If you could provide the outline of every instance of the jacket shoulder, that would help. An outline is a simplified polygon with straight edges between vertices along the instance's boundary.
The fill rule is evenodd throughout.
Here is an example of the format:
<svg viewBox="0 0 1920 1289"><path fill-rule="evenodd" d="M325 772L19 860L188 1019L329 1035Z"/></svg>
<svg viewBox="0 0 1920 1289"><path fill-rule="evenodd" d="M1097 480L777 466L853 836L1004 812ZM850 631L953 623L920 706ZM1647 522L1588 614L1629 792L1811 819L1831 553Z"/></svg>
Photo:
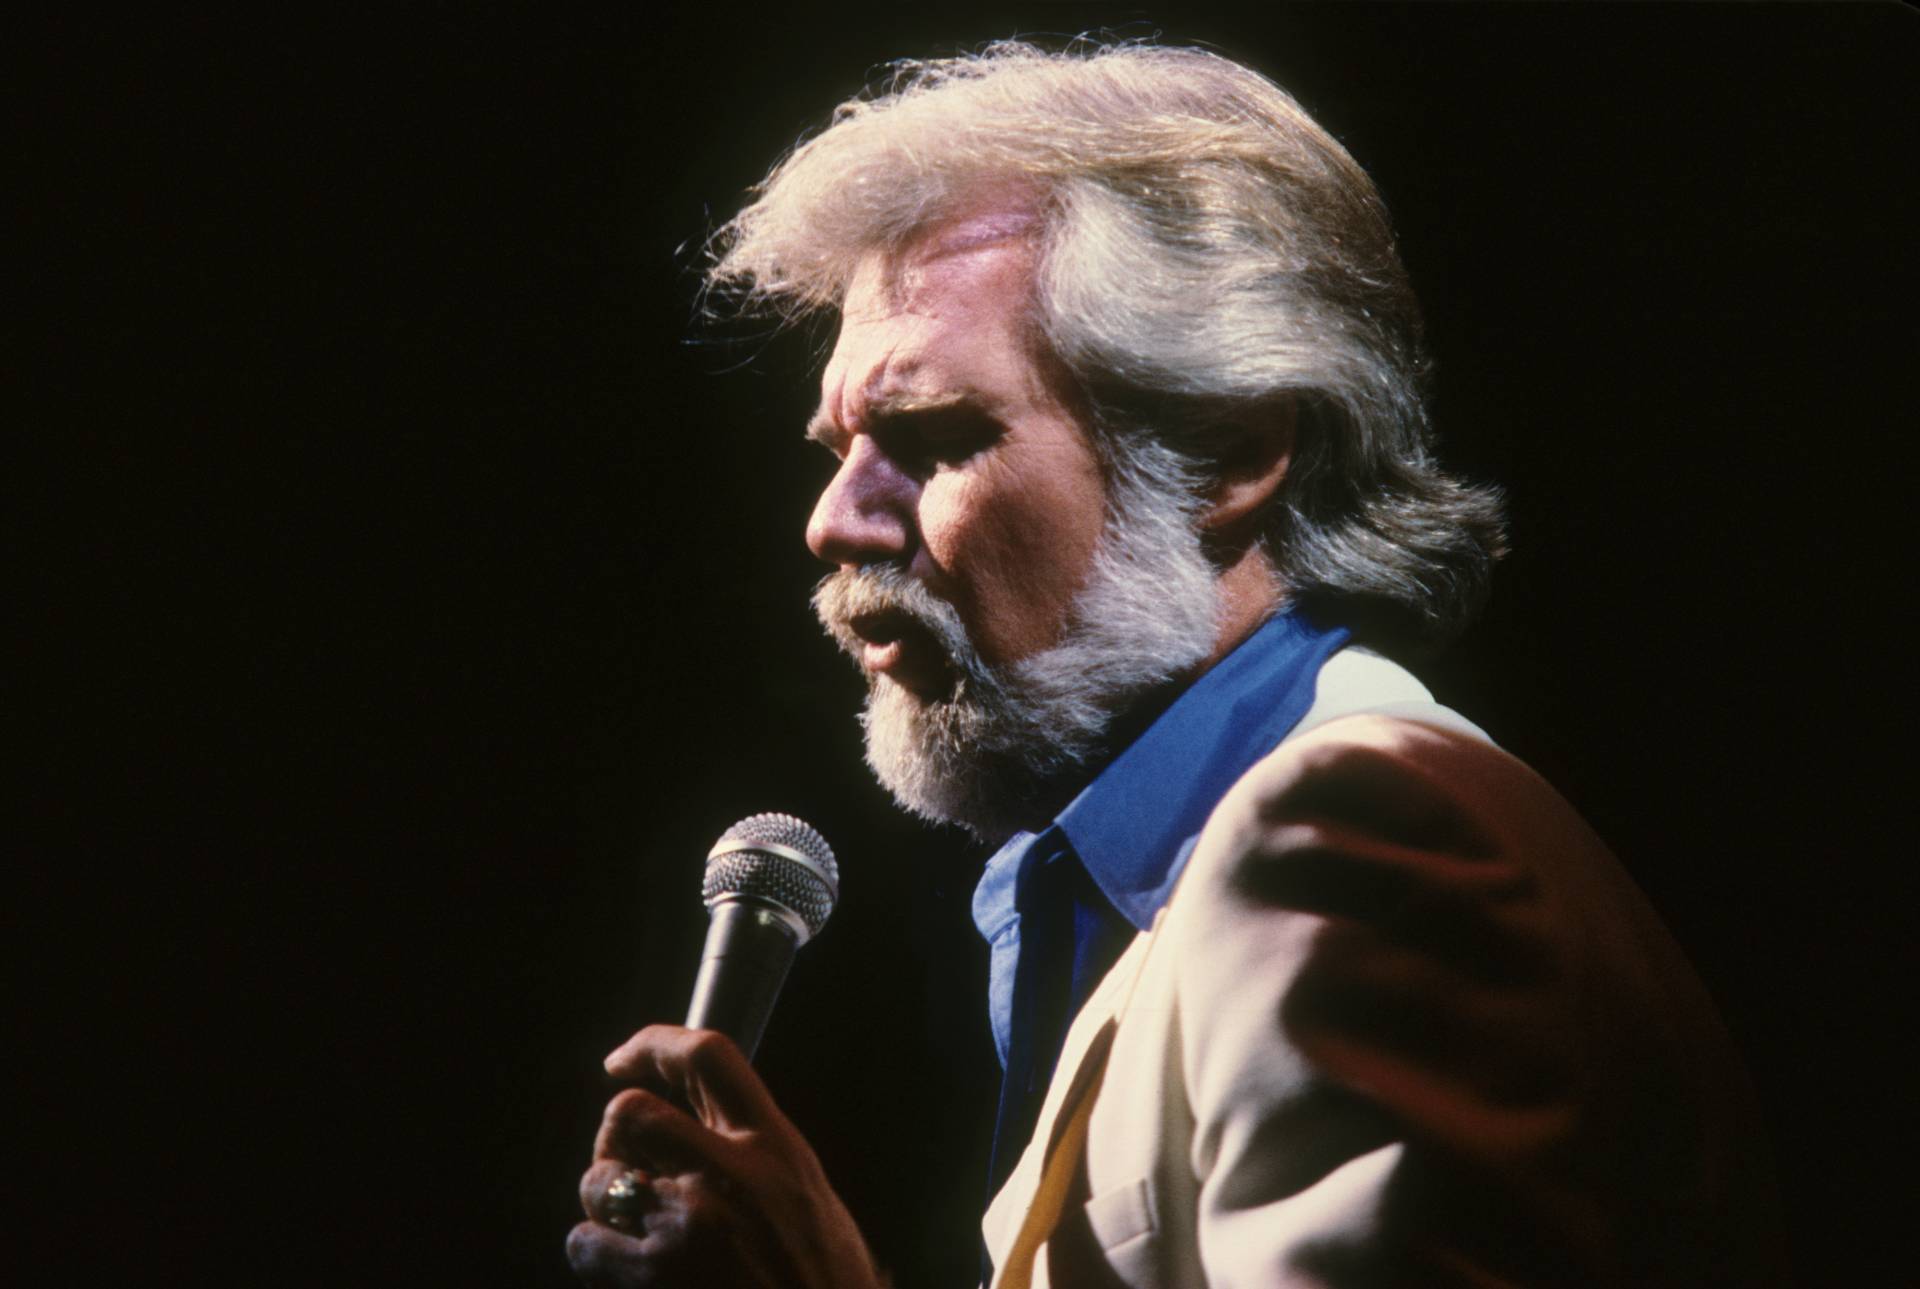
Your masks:
<svg viewBox="0 0 1920 1289"><path fill-rule="evenodd" d="M1206 1196L1228 1226L1256 1193L1277 1204L1327 1188L1361 1157L1395 1161L1353 1230L1394 1231L1384 1244L1355 1244L1354 1257L1421 1258L1442 1247L1457 1264L1496 1268L1515 1283L1714 1284L1716 1262L1733 1283L1773 1283L1752 1224L1773 1208L1751 1092L1704 988L1634 883L1574 808L1536 772L1482 737L1428 721L1374 712L1339 717L1287 740L1238 781L1213 814L1169 908L1188 1083L1199 1107L1196 1155L1215 1170ZM1284 1156L1314 1167L1276 1171L1276 1153L1251 1148L1294 1121L1341 1138L1318 1156L1294 1142Z"/></svg>
<svg viewBox="0 0 1920 1289"><path fill-rule="evenodd" d="M1582 862L1612 870L1616 865L1597 836L1566 800L1538 774L1445 709L1430 704L1400 713L1378 711L1342 716L1286 740L1243 775L1215 809L1199 846L1217 862L1314 846L1316 840L1383 844L1464 861L1524 858L1532 866Z"/></svg>

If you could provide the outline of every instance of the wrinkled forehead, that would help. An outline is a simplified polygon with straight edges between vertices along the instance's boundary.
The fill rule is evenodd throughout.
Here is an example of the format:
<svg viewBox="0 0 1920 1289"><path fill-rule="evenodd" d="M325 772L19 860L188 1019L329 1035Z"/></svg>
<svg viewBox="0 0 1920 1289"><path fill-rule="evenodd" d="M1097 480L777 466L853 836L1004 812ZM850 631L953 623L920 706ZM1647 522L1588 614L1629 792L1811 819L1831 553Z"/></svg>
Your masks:
<svg viewBox="0 0 1920 1289"><path fill-rule="evenodd" d="M854 325L900 314L965 314L977 311L968 307L990 305L1000 314L1009 298L1029 296L1041 218L1036 203L1024 193L999 194L935 221L897 247L872 250L860 260L842 301L842 325Z"/></svg>
<svg viewBox="0 0 1920 1289"><path fill-rule="evenodd" d="M878 408L942 404L969 399L1000 403L1015 396L1037 397L1055 378L1032 311L1040 218L1031 205L985 203L934 224L896 247L872 252L860 261L842 304L839 335L822 376L822 400L813 427L856 429Z"/></svg>

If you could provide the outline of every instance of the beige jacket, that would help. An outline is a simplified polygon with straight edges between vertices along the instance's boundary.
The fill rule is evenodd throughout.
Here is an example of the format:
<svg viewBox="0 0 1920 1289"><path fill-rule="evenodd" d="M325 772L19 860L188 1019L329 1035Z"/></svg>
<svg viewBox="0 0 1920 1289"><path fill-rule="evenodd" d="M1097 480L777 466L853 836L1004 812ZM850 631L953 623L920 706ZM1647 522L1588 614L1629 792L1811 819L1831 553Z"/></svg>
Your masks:
<svg viewBox="0 0 1920 1289"><path fill-rule="evenodd" d="M1765 1154L1740 1068L1703 989L1638 891L1586 825L1546 783L1455 716L1361 658L1391 700L1369 714L1339 715L1363 704L1336 692L1357 661L1343 654L1323 673L1322 700L1294 735L1245 775L1215 810L1170 902L1109 973L1071 1027L1034 1139L983 1221L989 1249L1001 1268L1041 1175L1041 1157L1099 1030L1118 1020L1067 1210L1036 1262L1034 1285L1194 1287L1541 1285L1565 1286L1766 1285L1782 1283Z"/></svg>

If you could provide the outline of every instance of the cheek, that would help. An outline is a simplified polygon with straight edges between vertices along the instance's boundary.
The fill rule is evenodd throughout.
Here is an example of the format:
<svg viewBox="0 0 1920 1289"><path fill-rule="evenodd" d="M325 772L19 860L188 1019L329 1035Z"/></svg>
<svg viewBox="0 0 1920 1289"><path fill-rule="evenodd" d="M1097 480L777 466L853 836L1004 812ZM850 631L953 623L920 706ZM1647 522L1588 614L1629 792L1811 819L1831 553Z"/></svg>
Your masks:
<svg viewBox="0 0 1920 1289"><path fill-rule="evenodd" d="M934 589L955 604L974 635L976 645L990 662L1018 657L1056 642L1073 598L1083 582L1103 524L1097 487L1090 498L1074 488L997 486L994 480L955 473L930 479L920 498L920 524Z"/></svg>
<svg viewBox="0 0 1920 1289"><path fill-rule="evenodd" d="M925 571L939 593L961 602L959 582L984 562L992 562L987 548L995 542L991 534L995 526L990 505L982 505L982 490L973 479L963 475L939 474L926 482L917 501L917 521L922 540L922 551L933 566Z"/></svg>

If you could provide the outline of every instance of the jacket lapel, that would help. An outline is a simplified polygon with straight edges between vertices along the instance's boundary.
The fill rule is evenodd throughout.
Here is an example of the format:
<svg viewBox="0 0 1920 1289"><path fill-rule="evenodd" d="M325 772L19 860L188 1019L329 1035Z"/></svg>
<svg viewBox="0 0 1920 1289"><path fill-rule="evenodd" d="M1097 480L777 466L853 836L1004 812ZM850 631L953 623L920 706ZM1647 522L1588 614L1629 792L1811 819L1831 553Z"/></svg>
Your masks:
<svg viewBox="0 0 1920 1289"><path fill-rule="evenodd" d="M1020 1232L1039 1188L1049 1145L1058 1140L1079 1101L1072 1093L1085 1087L1105 1058L1109 1043L1100 1041L1103 1032L1121 1015L1147 957L1147 950L1162 920L1157 916L1151 929L1136 936L1081 1009L1071 1024L1031 1138L1009 1177L988 1208L982 1222L984 1238L996 1267L995 1284L1001 1283L999 1269Z"/></svg>

